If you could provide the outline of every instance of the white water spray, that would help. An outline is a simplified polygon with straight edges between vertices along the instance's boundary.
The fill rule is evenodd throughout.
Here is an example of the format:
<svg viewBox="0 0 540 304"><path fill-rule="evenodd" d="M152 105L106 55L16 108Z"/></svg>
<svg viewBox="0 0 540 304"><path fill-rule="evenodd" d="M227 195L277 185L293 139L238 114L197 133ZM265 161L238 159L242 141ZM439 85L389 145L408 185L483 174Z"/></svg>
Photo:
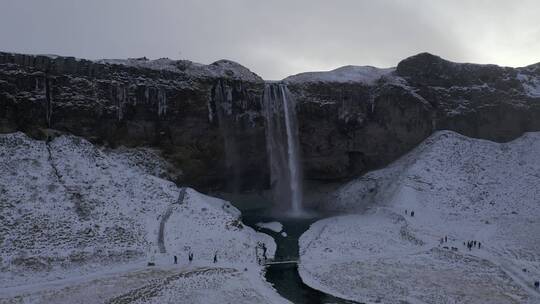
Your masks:
<svg viewBox="0 0 540 304"><path fill-rule="evenodd" d="M271 183L274 196L274 200L278 205L278 209L289 213L294 216L303 215L302 200L302 181L299 154L298 131L294 101L284 84L266 84L263 98L263 104L265 112L266 124L266 140L270 167Z"/></svg>

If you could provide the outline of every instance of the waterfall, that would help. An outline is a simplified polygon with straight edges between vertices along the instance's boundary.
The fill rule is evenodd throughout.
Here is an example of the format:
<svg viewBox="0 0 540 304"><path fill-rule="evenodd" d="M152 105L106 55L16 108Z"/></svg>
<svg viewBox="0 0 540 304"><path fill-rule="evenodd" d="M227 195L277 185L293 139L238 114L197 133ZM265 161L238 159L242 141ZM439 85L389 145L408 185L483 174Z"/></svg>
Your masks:
<svg viewBox="0 0 540 304"><path fill-rule="evenodd" d="M270 170L270 179L275 203L278 210L288 212L292 215L299 215L303 213L302 204L302 181L299 154L298 129L296 116L295 103L286 85L270 83L265 85L263 97L263 107L265 115L266 125L266 140Z"/></svg>

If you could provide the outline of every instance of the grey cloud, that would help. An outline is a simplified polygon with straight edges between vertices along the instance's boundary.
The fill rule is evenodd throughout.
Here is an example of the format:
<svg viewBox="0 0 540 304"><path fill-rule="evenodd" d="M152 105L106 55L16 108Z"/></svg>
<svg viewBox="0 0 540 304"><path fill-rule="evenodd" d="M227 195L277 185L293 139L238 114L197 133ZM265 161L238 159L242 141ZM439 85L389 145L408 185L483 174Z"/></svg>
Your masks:
<svg viewBox="0 0 540 304"><path fill-rule="evenodd" d="M348 64L383 66L394 66L403 58L426 50L454 61L489 62L505 65L526 65L540 60L540 23L536 22L536 13L540 8L540 2L525 0L516 5L509 1L486 0L468 1L437 1L423 0L409 1L389 0L367 1L337 0L333 1L313 0L284 1L232 0L213 1L205 0L156 0L152 1L136 0L3 0L0 16L0 50L34 53L52 53L89 58L122 58L135 56L182 58L207 63L223 58L237 61L267 79L280 79L288 75L310 70L325 70Z"/></svg>

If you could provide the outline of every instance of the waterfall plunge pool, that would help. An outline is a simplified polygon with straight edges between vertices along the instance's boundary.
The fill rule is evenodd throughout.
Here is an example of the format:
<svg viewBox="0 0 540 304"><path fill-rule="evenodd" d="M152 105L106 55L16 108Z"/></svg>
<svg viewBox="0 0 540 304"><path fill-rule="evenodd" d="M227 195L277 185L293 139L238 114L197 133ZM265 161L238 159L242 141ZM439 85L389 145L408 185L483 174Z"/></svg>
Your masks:
<svg viewBox="0 0 540 304"><path fill-rule="evenodd" d="M277 248L275 260L298 260L299 252L299 248L298 239L309 227L314 222L324 217L276 217L272 212L271 208L272 204L264 201L262 198L235 199L230 197L226 198L242 211L242 219L243 223L257 230L272 236L276 242ZM298 304L327 304L331 303L342 304L351 304L356 302L341 299L312 288L303 283L297 269L297 264L275 264L267 267L265 276L267 281L272 284L279 294L293 303ZM279 233L266 229L262 229L255 224L262 222L274 222L279 221L283 226L286 236L284 236Z"/></svg>

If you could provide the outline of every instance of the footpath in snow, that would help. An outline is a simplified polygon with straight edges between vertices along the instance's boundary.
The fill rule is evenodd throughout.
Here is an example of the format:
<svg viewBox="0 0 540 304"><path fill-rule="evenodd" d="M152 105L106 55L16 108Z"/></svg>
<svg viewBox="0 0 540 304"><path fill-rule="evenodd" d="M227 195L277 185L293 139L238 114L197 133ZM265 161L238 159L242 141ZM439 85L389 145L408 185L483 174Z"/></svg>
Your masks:
<svg viewBox="0 0 540 304"><path fill-rule="evenodd" d="M60 136L48 142L31 139L21 133L0 135L0 303L38 302L43 303L123 303L120 299L128 299L135 303L170 303L173 298L184 297L190 303L286 303L262 277L262 267L257 264L257 247L264 243L269 257L273 257L277 246L271 237L244 225L240 220L240 212L228 202L201 194L191 188L178 188L175 184L153 175L162 171L163 162L147 151L126 149L110 151L98 148L85 140L74 136ZM173 266L173 256L177 256L179 264ZM192 263L187 260L190 253L194 255ZM156 263L155 267L145 266L149 262Z"/></svg>

